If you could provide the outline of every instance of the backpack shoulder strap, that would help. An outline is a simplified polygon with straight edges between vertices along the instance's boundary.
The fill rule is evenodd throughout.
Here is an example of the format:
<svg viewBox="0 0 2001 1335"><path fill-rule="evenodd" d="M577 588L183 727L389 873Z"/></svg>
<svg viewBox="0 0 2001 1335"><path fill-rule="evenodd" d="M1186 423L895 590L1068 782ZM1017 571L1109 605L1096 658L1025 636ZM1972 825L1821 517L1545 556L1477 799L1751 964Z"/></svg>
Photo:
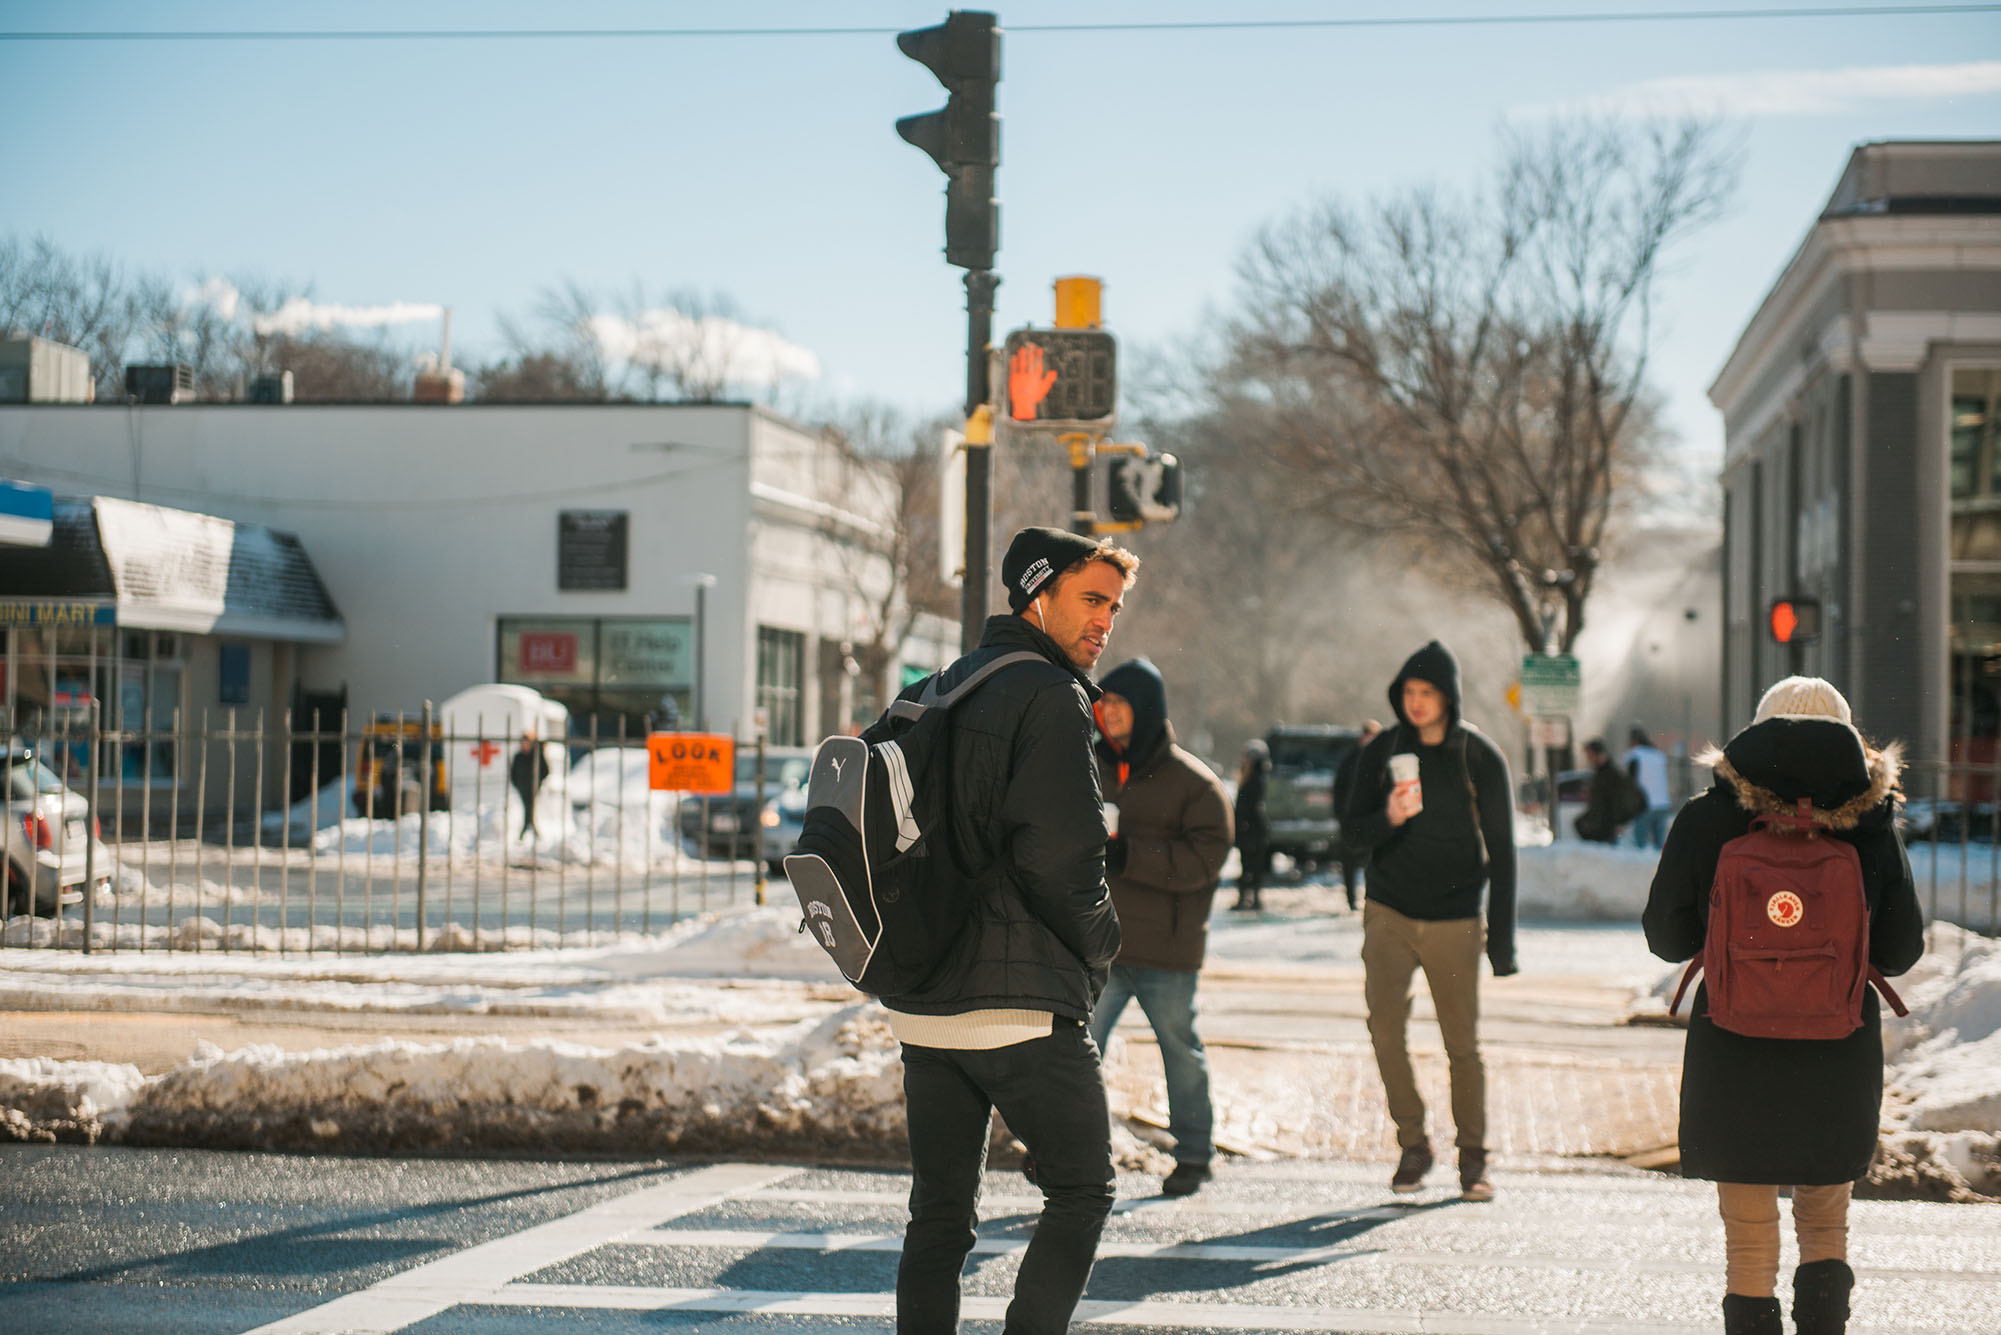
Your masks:
<svg viewBox="0 0 2001 1335"><path fill-rule="evenodd" d="M1703 971L1703 952L1699 949L1695 956L1690 960L1670 1003L1669 1011L1670 1017L1678 1012L1683 998L1688 988L1698 974Z"/></svg>
<svg viewBox="0 0 2001 1335"><path fill-rule="evenodd" d="M915 700L896 700L889 709L891 716L914 720L930 709L939 708L948 710L1000 671L1008 667L1027 663L1048 661L1042 654L1024 650L1001 655L982 665L953 687L944 691L939 690L942 673L933 673Z"/></svg>
<svg viewBox="0 0 2001 1335"><path fill-rule="evenodd" d="M1909 1015L1908 1008L1888 981L1875 966L1871 965L1868 970L1867 980L1890 1005L1895 1015L1901 1018Z"/></svg>

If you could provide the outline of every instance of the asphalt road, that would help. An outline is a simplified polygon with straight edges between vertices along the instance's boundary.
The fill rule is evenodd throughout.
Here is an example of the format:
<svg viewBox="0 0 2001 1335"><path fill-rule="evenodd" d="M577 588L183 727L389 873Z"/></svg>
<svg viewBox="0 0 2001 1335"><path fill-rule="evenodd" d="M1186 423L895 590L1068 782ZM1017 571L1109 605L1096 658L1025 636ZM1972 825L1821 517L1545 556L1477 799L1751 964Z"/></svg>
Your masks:
<svg viewBox="0 0 2001 1335"><path fill-rule="evenodd" d="M769 1164L371 1160L0 1145L0 1329L25 1335L112 1331L148 1335L406 1330L431 1335L591 1332L887 1332L907 1178L896 1172ZM1692 1335L1719 1327L1720 1231L1707 1187L1629 1172L1499 1173L1496 1202L1469 1206L1437 1184L1414 1198L1391 1198L1381 1164L1226 1164L1218 1180L1186 1202L1152 1197L1153 1179L1126 1180L1079 1321L1136 1331L1451 1332L1461 1335ZM2001 1211L1979 1206L1862 1201L1853 1214L1858 1334L2001 1331ZM967 1280L966 1331L995 1332L1037 1203L1019 1177L995 1173Z"/></svg>

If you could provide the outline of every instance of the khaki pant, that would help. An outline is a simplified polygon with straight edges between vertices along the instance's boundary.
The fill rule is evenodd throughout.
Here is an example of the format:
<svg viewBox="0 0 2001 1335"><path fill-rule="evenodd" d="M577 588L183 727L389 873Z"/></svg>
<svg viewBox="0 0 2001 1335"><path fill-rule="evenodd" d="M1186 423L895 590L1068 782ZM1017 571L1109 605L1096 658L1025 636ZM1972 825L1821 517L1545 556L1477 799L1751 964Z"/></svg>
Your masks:
<svg viewBox="0 0 2001 1335"><path fill-rule="evenodd" d="M1369 1031L1400 1148L1427 1143L1424 1103L1419 1093L1406 1042L1414 971L1424 970L1448 1060L1456 1146L1462 1150L1486 1149L1485 1073L1477 1042L1479 969L1486 940L1480 918L1433 921L1415 920L1372 900L1364 905L1362 953Z"/></svg>
<svg viewBox="0 0 2001 1335"><path fill-rule="evenodd" d="M1717 1183L1719 1210L1725 1225L1726 1292L1748 1297L1772 1297L1776 1291L1780 1252L1778 1185ZM1793 1213L1801 1264L1830 1259L1847 1259L1848 1213L1853 1184L1793 1187Z"/></svg>

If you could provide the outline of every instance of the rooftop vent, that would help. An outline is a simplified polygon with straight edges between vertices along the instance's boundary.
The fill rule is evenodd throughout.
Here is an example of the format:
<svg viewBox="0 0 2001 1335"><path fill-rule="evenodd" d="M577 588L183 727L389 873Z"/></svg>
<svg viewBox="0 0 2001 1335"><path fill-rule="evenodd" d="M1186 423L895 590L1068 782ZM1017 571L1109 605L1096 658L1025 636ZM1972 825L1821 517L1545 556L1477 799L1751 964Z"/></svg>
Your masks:
<svg viewBox="0 0 2001 1335"><path fill-rule="evenodd" d="M125 387L127 395L132 401L143 404L174 404L192 401L194 397L193 371L189 365L178 363L153 365L130 365L126 366Z"/></svg>

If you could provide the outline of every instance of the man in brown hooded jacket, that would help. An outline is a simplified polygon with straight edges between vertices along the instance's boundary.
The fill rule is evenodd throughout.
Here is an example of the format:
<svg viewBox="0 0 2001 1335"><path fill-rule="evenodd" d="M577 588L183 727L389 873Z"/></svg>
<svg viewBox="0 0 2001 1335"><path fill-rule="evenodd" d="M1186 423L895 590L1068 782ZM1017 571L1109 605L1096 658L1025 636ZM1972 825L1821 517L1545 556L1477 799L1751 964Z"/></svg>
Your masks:
<svg viewBox="0 0 2001 1335"><path fill-rule="evenodd" d="M1205 1050L1195 1028L1195 988L1204 955L1212 901L1232 842L1232 813L1224 788L1203 762L1175 745L1166 712L1164 683L1156 667L1138 658L1105 674L1098 704L1100 781L1109 814L1116 807L1117 823L1107 849L1107 878L1121 928L1121 948L1091 1019L1092 1034L1101 1052L1129 999L1137 998L1157 1037L1165 1071L1176 1166L1161 1188L1169 1196L1193 1194L1210 1176L1213 1118Z"/></svg>

